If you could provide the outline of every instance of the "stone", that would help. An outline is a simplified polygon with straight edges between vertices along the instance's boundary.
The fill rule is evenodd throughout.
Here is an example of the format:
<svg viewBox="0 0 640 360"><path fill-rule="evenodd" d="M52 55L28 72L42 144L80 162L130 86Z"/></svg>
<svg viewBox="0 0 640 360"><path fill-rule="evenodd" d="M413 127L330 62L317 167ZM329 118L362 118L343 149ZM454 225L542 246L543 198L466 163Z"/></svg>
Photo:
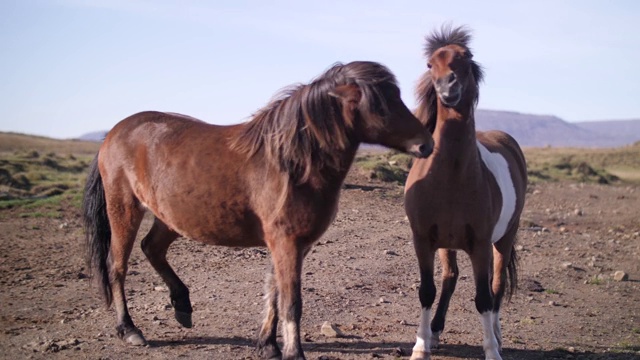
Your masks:
<svg viewBox="0 0 640 360"><path fill-rule="evenodd" d="M335 338L344 337L344 335L336 325L332 324L327 321L326 321L322 324L321 329L321 334L327 337Z"/></svg>
<svg viewBox="0 0 640 360"><path fill-rule="evenodd" d="M568 269L573 267L573 264L570 262L563 262L562 265L563 268Z"/></svg>
<svg viewBox="0 0 640 360"><path fill-rule="evenodd" d="M524 246L522 245L516 245L515 248L516 251L522 251L524 250Z"/></svg>
<svg viewBox="0 0 640 360"><path fill-rule="evenodd" d="M545 290L541 283L535 280L529 279L525 279L524 283L524 287L525 287L527 291L534 292L542 292Z"/></svg>
<svg viewBox="0 0 640 360"><path fill-rule="evenodd" d="M386 255L390 255L395 256L398 254L395 251L391 250L384 250L384 254Z"/></svg>
<svg viewBox="0 0 640 360"><path fill-rule="evenodd" d="M616 271L614 274L614 280L619 282L622 281L627 281L628 279L628 274L623 271Z"/></svg>

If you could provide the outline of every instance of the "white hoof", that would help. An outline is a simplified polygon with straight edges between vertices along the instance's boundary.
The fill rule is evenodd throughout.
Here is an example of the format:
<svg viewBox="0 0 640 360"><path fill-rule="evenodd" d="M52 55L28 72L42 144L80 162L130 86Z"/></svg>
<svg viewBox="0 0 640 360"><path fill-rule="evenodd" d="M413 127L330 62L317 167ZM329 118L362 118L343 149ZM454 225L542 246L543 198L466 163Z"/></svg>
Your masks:
<svg viewBox="0 0 640 360"><path fill-rule="evenodd" d="M431 358L431 353L417 350L413 350L410 360L430 360Z"/></svg>
<svg viewBox="0 0 640 360"><path fill-rule="evenodd" d="M147 342L141 333L136 332L132 332L128 334L127 334L124 339L128 344L135 346L146 346Z"/></svg>

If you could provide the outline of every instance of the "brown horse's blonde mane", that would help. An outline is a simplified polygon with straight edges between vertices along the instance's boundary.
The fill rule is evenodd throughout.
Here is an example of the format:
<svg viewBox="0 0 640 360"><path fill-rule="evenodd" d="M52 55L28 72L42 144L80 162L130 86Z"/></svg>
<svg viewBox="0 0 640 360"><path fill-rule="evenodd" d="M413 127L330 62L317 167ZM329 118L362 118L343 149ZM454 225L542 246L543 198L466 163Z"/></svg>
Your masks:
<svg viewBox="0 0 640 360"><path fill-rule="evenodd" d="M430 71L426 71L419 80L415 92L417 99L418 105L416 109L416 117L433 133L435 129L437 114L437 96ZM469 30L463 26L454 28L449 25L444 25L439 32L435 31L427 36L424 51L427 59L431 58L434 52L440 48L451 45L457 45L463 47L471 56L471 50L469 46L471 35ZM471 59L471 70L477 87L483 79L483 72L481 66ZM479 92L477 90L473 102L474 106L477 105Z"/></svg>
<svg viewBox="0 0 640 360"><path fill-rule="evenodd" d="M264 154L266 160L275 164L296 183L303 183L307 181L313 169L330 168L338 170L344 167L343 152L350 146L358 146L357 127L381 128L384 124L383 118L388 112L387 102L382 90L387 86L398 87L394 76L385 66L372 62L353 62L345 65L337 63L311 83L293 86L285 89L265 107L257 112L238 135L231 140L231 147L251 157L259 153ZM338 85L356 85L362 94L355 114L349 114L342 109L342 102L331 93ZM360 120L366 120L367 124L356 124ZM359 117L358 113L368 115Z"/></svg>

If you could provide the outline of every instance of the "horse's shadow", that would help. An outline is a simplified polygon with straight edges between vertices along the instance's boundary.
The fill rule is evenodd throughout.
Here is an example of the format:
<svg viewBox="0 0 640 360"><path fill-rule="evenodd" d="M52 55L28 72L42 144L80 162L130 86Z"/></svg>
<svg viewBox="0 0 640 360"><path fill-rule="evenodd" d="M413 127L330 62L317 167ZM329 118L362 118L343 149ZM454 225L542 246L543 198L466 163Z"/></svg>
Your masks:
<svg viewBox="0 0 640 360"><path fill-rule="evenodd" d="M354 189L363 191L367 192L380 189L386 189L382 186L370 185L362 185L358 184L344 183L342 186L343 189L348 190L354 190Z"/></svg>
<svg viewBox="0 0 640 360"><path fill-rule="evenodd" d="M371 358L385 358L389 356L396 358L409 358L414 343L400 342L380 342L358 341L351 342L331 341L317 342L305 342L303 346L304 352L336 353L343 354L347 359L353 355L367 355ZM598 352L588 351L570 351L562 349L547 350L519 349L504 348L502 354L504 359L534 360L561 359L583 359L640 360L640 346L636 347L609 351L605 348ZM238 337L189 337L178 340L163 340L149 341L149 346L158 348L189 345L223 345L247 347L253 349L256 341L252 338ZM442 356L464 359L483 359L483 347L463 344L446 344L433 351L432 355L436 358ZM334 360L343 359L339 356L320 357Z"/></svg>

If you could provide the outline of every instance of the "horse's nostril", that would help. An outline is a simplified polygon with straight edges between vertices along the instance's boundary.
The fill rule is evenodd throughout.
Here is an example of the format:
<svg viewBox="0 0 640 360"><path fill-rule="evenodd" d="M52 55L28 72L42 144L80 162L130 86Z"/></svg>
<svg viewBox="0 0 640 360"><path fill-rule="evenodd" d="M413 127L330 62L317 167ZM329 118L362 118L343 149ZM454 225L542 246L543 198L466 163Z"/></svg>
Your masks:
<svg viewBox="0 0 640 360"><path fill-rule="evenodd" d="M457 78L456 74L453 72L451 72L449 76L448 83L451 84L455 82L456 82Z"/></svg>

